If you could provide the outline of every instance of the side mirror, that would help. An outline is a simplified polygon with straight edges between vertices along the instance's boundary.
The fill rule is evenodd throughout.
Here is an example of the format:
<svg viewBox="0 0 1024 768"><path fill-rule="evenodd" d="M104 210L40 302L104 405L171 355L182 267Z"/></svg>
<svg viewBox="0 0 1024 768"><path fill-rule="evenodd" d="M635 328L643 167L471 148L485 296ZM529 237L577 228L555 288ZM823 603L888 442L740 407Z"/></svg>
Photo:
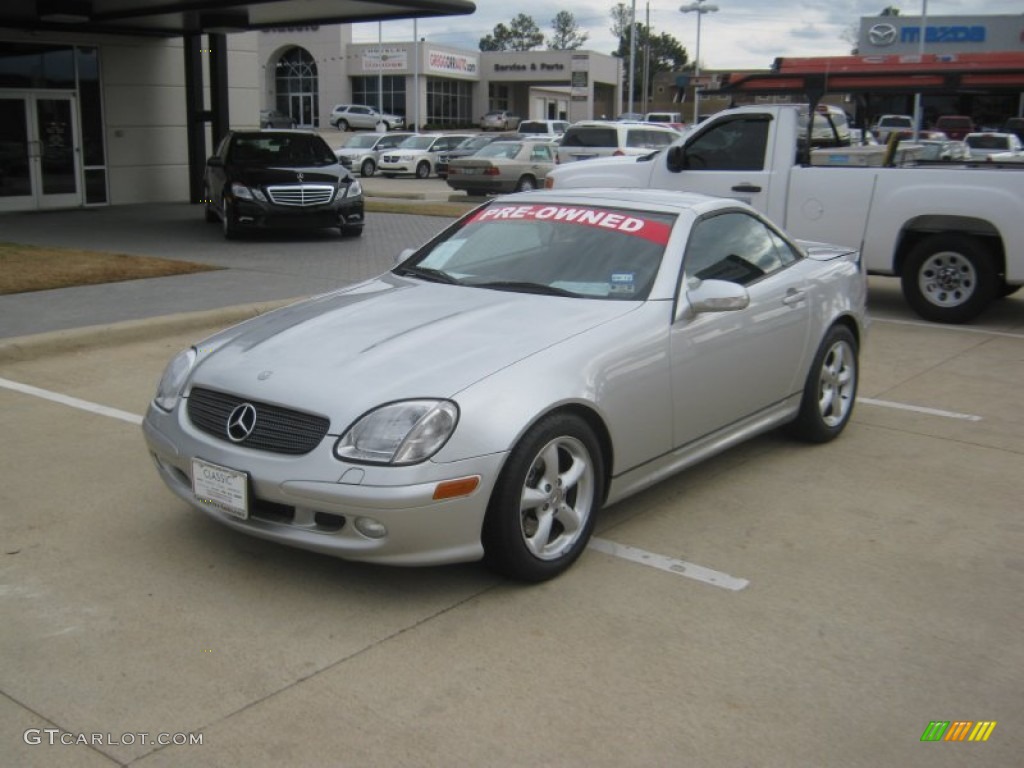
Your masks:
<svg viewBox="0 0 1024 768"><path fill-rule="evenodd" d="M208 158L206 164L210 167L223 167L224 163L223 159L219 155L215 155Z"/></svg>
<svg viewBox="0 0 1024 768"><path fill-rule="evenodd" d="M667 168L670 172L677 173L682 171L685 167L685 159L686 155L684 145L680 144L674 144L667 149L666 156Z"/></svg>
<svg viewBox="0 0 1024 768"><path fill-rule="evenodd" d="M415 248L405 248L401 252L395 256L394 264L396 265L404 261L415 253Z"/></svg>
<svg viewBox="0 0 1024 768"><path fill-rule="evenodd" d="M706 312L725 312L745 309L749 304L749 295L744 286L729 281L710 279L700 281L697 285L686 291L690 313L695 314Z"/></svg>

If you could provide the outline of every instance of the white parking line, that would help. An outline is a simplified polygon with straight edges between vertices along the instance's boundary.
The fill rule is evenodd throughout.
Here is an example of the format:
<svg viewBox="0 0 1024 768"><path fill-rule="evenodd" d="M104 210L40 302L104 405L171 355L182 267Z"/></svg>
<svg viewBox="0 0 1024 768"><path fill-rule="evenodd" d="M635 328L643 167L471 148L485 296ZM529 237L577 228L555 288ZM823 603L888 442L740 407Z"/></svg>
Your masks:
<svg viewBox="0 0 1024 768"><path fill-rule="evenodd" d="M869 398L859 397L856 402L870 405L914 412L946 418L964 420L973 422L977 422L983 420L981 416L919 406Z"/></svg>
<svg viewBox="0 0 1024 768"><path fill-rule="evenodd" d="M951 325L938 323L871 317L872 323L884 323L924 328L932 330L944 330L954 332L996 336L1018 339L1024 339L1024 333L1018 333L1006 331L999 331L960 325Z"/></svg>
<svg viewBox="0 0 1024 768"><path fill-rule="evenodd" d="M0 387L45 399L85 411L121 420L137 425L141 425L142 417L131 413L39 388L6 379L0 377Z"/></svg>
<svg viewBox="0 0 1024 768"><path fill-rule="evenodd" d="M732 591L740 591L751 583L745 579L734 577L728 574L681 560L649 552L629 546L594 537L589 544L589 548L636 563L678 575Z"/></svg>

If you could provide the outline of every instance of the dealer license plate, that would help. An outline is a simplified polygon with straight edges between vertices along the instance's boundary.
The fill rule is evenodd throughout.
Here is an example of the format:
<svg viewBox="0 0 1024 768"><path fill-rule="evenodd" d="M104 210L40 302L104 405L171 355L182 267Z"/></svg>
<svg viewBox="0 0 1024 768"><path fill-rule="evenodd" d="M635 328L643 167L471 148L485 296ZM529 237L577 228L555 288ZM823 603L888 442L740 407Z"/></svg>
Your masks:
<svg viewBox="0 0 1024 768"><path fill-rule="evenodd" d="M194 495L202 502L210 504L233 516L243 520L248 519L248 478L246 473L227 468L198 459L192 459L192 481Z"/></svg>

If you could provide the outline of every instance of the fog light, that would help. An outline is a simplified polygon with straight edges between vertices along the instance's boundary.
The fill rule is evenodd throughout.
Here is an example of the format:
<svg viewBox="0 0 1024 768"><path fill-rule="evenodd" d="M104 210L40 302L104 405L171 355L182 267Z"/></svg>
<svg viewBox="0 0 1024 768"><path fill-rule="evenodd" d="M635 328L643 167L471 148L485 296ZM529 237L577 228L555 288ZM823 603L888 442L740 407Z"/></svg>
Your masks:
<svg viewBox="0 0 1024 768"><path fill-rule="evenodd" d="M387 529L382 523L372 518L366 517L357 517L354 523L356 528L360 533L369 538L375 539L384 538L387 534Z"/></svg>

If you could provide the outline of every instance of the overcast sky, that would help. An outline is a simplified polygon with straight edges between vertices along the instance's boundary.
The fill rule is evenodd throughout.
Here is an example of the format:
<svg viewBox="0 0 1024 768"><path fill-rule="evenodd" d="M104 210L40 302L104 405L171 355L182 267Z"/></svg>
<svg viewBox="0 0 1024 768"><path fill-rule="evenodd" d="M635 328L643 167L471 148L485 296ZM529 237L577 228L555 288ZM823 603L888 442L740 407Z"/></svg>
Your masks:
<svg viewBox="0 0 1024 768"><path fill-rule="evenodd" d="M860 17L878 15L887 4L900 8L902 16L919 16L923 0L902 3L879 0L708 0L719 7L719 11L702 15L700 63L707 69L768 68L777 56L849 55L850 46L843 38L844 30L859 28ZM545 0L520 0L508 4L494 0L476 0L476 14L418 22L418 33L428 41L477 51L479 40L500 23L508 24L517 13L526 13L547 37L552 33L551 21L559 10L569 10L589 38L584 48L610 55L617 45L609 31L613 3L606 0L564 0L558 4ZM668 33L678 39L693 59L696 47L696 13L680 14L678 7L691 0L636 0L637 21L645 23L648 6L650 10L650 26L654 34ZM927 0L927 16L1021 14L1024 6L1020 0ZM413 40L413 21L382 23L382 37L385 42ZM375 42L378 38L378 24L354 25L354 42Z"/></svg>

